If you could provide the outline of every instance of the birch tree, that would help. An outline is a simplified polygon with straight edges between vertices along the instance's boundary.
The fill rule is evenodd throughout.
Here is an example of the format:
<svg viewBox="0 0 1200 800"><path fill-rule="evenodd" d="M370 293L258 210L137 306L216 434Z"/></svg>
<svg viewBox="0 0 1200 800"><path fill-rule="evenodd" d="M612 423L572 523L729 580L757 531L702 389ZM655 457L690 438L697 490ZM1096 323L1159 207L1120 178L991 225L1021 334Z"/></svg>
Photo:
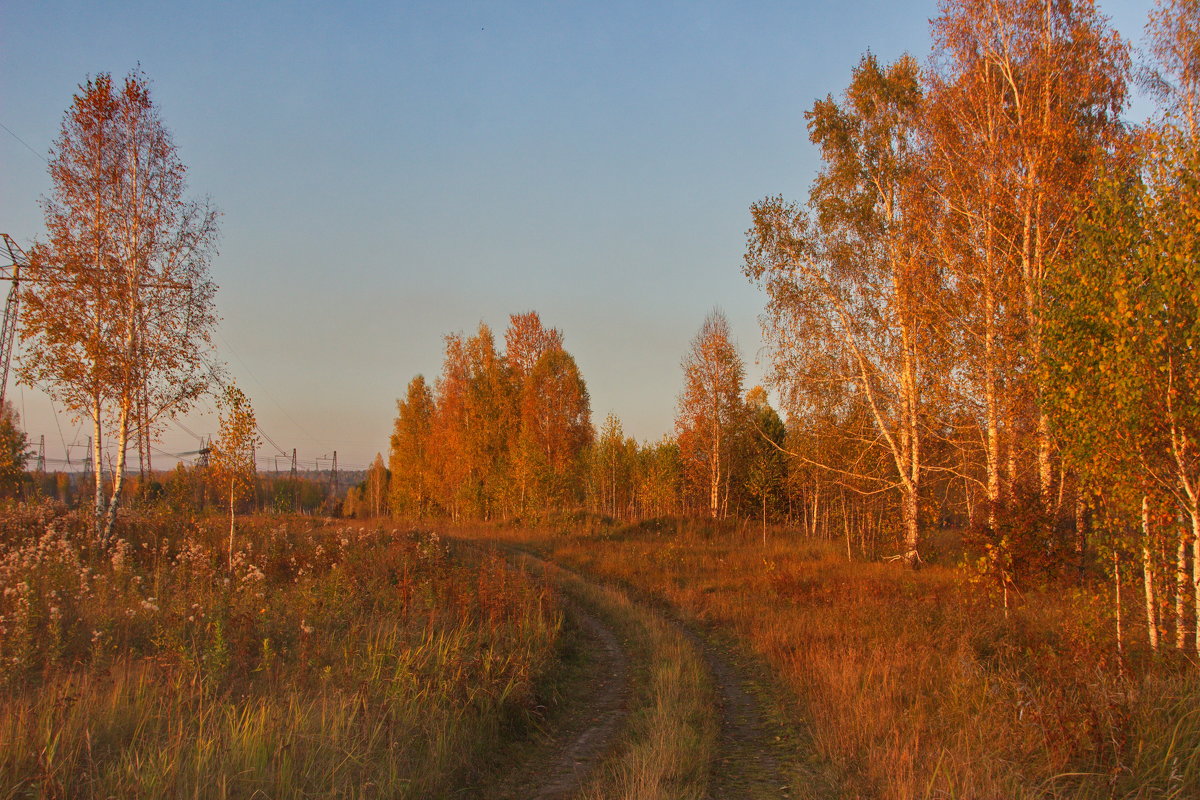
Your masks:
<svg viewBox="0 0 1200 800"><path fill-rule="evenodd" d="M525 379L520 406L520 431L519 447L529 464L543 511L565 503L579 486L582 469L581 457L585 447L593 441L593 430L591 422L590 400L585 383L574 359L559 347L543 353Z"/></svg>
<svg viewBox="0 0 1200 800"><path fill-rule="evenodd" d="M455 521L465 512L468 476L471 468L468 452L468 432L467 397L471 374L465 339L460 333L445 336L445 352L442 371L436 382L435 408L430 425L431 446L430 451L432 472L434 476L434 495Z"/></svg>
<svg viewBox="0 0 1200 800"><path fill-rule="evenodd" d="M782 493L784 480L786 476L786 465L784 456L787 432L784 424L776 412L769 404L765 390L756 385L747 393L746 402L749 426L747 446L747 465L746 490L760 505L763 544L766 545L768 506L775 503Z"/></svg>
<svg viewBox="0 0 1200 800"><path fill-rule="evenodd" d="M1151 123L1151 129L1160 146L1173 146L1194 163L1200 147L1200 3L1195 0L1160 0L1150 14L1146 30L1155 67L1150 80L1160 104L1158 119ZM1181 529L1178 539L1175 570L1176 576L1176 647L1182 649L1186 646L1185 629L1185 596L1189 579L1187 571L1188 530ZM1200 546L1195 538L1193 525L1193 557L1191 579L1197 603L1200 606L1200 568L1196 564Z"/></svg>
<svg viewBox="0 0 1200 800"><path fill-rule="evenodd" d="M621 422L615 414L609 413L606 418L589 453L588 488L593 500L593 509L614 518L622 516L631 508L638 449L635 440L625 436Z"/></svg>
<svg viewBox="0 0 1200 800"><path fill-rule="evenodd" d="M505 359L515 378L520 382L526 378L543 355L550 351L563 349L563 334L558 328L544 328L539 314L534 310L520 314L510 315L510 323L505 333Z"/></svg>
<svg viewBox="0 0 1200 800"><path fill-rule="evenodd" d="M1068 268L1073 256L1077 210L1084 203L1097 167L1118 131L1128 69L1126 47L1088 0L947 0L932 27L935 44L933 68L925 73L928 95L925 149L947 219L943 227L943 259L959 298L952 315L958 322L966 375L973 383L969 404L982 403L989 527L996 527L996 511L1020 480L1025 452L1031 452L1038 494L1045 508L1052 507L1054 437L1035 373L1042 346L1046 280ZM1023 441L1025 427L1032 429L1032 443Z"/></svg>
<svg viewBox="0 0 1200 800"><path fill-rule="evenodd" d="M1200 238L1194 221L1200 217L1200 153L1152 144L1142 163L1099 184L1095 205L1085 220L1076 271L1069 278L1052 283L1054 303L1047 328L1054 348L1046 353L1047 385L1077 463L1108 493L1122 486L1146 484L1170 495L1189 518L1193 555L1194 607L1200 611L1200 364L1195 357L1195 343L1200 332L1200 307L1194 289L1200 279ZM1200 629L1197 625L1194 645L1200 653Z"/></svg>
<svg viewBox="0 0 1200 800"><path fill-rule="evenodd" d="M435 411L433 394L422 375L418 375L409 382L405 398L397 401L397 415L390 441L388 467L390 474L389 502L392 513L398 517L409 516L423 518L430 512L434 487L433 472L433 424Z"/></svg>
<svg viewBox="0 0 1200 800"><path fill-rule="evenodd" d="M917 63L907 55L888 67L867 54L855 70L841 103L828 96L807 113L811 140L820 147L824 166L811 190L807 211L777 196L755 203L745 262L746 275L764 285L769 297L767 332L773 343L777 380L793 402L806 393L829 391L830 384L840 384L838 391L860 396L871 415L880 446L889 454L891 476L873 476L882 487L898 489L902 500L903 558L910 563L918 561L924 394L931 377L930 347L939 276L922 242L929 220L913 141L922 103ZM823 465L850 478L864 477L854 466Z"/></svg>
<svg viewBox="0 0 1200 800"><path fill-rule="evenodd" d="M515 381L502 353L497 351L493 334L487 325L481 323L476 334L465 341L469 377L465 399L466 428L465 435L468 470L468 497L477 516L486 519L498 516L506 503L512 500L511 466L512 447L520 422Z"/></svg>
<svg viewBox="0 0 1200 800"><path fill-rule="evenodd" d="M1186 606L1200 612L1200 370L1194 347L1200 331L1200 307L1194 288L1200 280L1200 200L1200 148L1196 134L1195 112L1200 63L1200 3L1161 2L1148 24L1162 112L1114 162L1095 187L1093 200L1082 221L1073 271L1049 282L1053 303L1047 317L1048 349L1044 356L1045 392L1065 431L1064 441L1083 478L1104 491L1111 506L1123 495L1127 530L1142 530L1140 543L1129 542L1128 550L1141 553L1149 629L1155 631L1154 564L1151 505L1154 495L1171 497L1189 524L1179 532L1175 550L1175 645L1186 646ZM1193 648L1200 653L1200 625L1194 625ZM1187 574L1187 542L1192 548L1190 580Z"/></svg>
<svg viewBox="0 0 1200 800"><path fill-rule="evenodd" d="M728 490L736 433L743 420L744 410L741 395L744 366L731 337L728 321L722 312L714 310L706 317L683 362L684 387L680 397L676 425L680 454L686 475L692 486L703 493L708 515L716 519L723 512L722 493Z"/></svg>
<svg viewBox="0 0 1200 800"><path fill-rule="evenodd" d="M210 464L211 476L216 490L227 500L230 524L229 545L229 564L232 569L232 563L237 501L254 493L257 477L255 459L255 450L260 443L255 415L248 397L235 384L229 384L221 396L218 435L211 445Z"/></svg>
<svg viewBox="0 0 1200 800"><path fill-rule="evenodd" d="M216 212L204 203L185 200L185 168L151 98L148 79L136 70L119 85L103 73L79 87L52 148L49 169L53 193L41 202L49 235L46 243L33 248L24 281L19 379L41 387L70 410L92 424L95 532L102 545L110 540L121 498L130 435L140 416L153 422L185 410L208 389L211 373L205 364L216 319L213 299L216 290L206 269L216 243ZM115 464L110 493L105 497L103 475L106 434L111 435Z"/></svg>

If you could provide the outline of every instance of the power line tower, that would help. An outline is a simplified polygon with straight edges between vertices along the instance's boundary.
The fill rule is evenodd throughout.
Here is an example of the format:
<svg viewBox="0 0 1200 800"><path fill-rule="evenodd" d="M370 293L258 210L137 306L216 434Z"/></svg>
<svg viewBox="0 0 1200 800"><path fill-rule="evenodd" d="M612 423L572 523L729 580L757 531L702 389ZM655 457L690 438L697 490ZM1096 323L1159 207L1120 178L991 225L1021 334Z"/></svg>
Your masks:
<svg viewBox="0 0 1200 800"><path fill-rule="evenodd" d="M338 493L339 486L338 465L337 452L335 449L332 456L331 475L332 498L336 500Z"/></svg>
<svg viewBox="0 0 1200 800"><path fill-rule="evenodd" d="M40 474L45 472L45 436L43 434L39 436L39 443L36 467L36 472Z"/></svg>
<svg viewBox="0 0 1200 800"><path fill-rule="evenodd" d="M0 405L4 403L19 311L19 292L22 268L29 269L28 256L9 234L0 233L0 242L7 253L9 263L0 263L0 281L7 281L11 283L0 322ZM138 444L140 471L143 479L152 471L151 450L150 410L147 384L144 377L135 392L132 424ZM189 293L194 292L194 287L188 284L174 281L137 282L137 288L162 288ZM144 328L140 309L137 324L139 330ZM44 278L35 278L33 282L43 282Z"/></svg>
<svg viewBox="0 0 1200 800"><path fill-rule="evenodd" d="M0 321L0 405L5 401L7 382L18 314L20 275L21 266L28 267L28 259L21 247L7 234L0 234L9 260L8 264L0 265L0 279L12 281L5 304L2 321Z"/></svg>
<svg viewBox="0 0 1200 800"><path fill-rule="evenodd" d="M290 477L290 481L292 492L292 507L293 512L298 511L299 503L299 492L297 468L297 451L293 447L291 458Z"/></svg>
<svg viewBox="0 0 1200 800"><path fill-rule="evenodd" d="M93 470L93 442L92 437L88 437L87 442L87 450L84 465L84 474L90 474Z"/></svg>

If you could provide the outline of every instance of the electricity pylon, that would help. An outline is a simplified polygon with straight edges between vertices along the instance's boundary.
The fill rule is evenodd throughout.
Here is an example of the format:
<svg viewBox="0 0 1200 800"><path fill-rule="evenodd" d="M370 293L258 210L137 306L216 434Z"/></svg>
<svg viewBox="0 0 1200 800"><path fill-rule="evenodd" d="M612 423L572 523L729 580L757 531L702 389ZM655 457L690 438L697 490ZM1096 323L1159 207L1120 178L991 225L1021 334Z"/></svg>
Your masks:
<svg viewBox="0 0 1200 800"><path fill-rule="evenodd" d="M28 259L22 248L7 234L0 234L8 257L8 264L0 264L0 279L12 281L4 307L3 317L0 321L0 406L5 399L13 345L18 314L20 277L21 267L28 267Z"/></svg>

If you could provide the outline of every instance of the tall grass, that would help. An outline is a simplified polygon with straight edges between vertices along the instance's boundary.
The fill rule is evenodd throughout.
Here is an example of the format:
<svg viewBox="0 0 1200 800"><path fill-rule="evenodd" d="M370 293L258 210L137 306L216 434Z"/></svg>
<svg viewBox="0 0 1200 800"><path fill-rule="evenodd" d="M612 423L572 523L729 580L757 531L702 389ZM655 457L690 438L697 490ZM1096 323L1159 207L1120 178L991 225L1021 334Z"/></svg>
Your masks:
<svg viewBox="0 0 1200 800"><path fill-rule="evenodd" d="M697 800L706 796L718 730L715 690L701 654L679 627L648 605L636 601L618 587L600 585L553 565L534 559L528 562L557 586L561 593L600 617L621 639L631 663L628 719L613 750L582 787L582 800ZM498 538L510 542L528 543L539 538L535 529L458 526L448 529L453 536L485 541ZM514 554L523 560L526 554Z"/></svg>
<svg viewBox="0 0 1200 800"><path fill-rule="evenodd" d="M440 797L474 783L498 742L527 728L536 717L538 687L554 670L562 617L559 600L546 584L492 556L456 555L436 535L352 528L302 520L260 520L241 526L231 571L220 523L145 518L128 523L116 548L102 554L89 547L78 521L61 516L22 536L19 525L1 525L0 587L0 797Z"/></svg>
<svg viewBox="0 0 1200 800"><path fill-rule="evenodd" d="M612 800L619 797L642 800L696 800L705 796L717 733L714 689L700 655L680 630L652 610L632 601L625 593L609 587L595 586L568 575L563 577L563 589L606 616L628 646L635 666L629 724L614 756L584 789L584 800Z"/></svg>
<svg viewBox="0 0 1200 800"><path fill-rule="evenodd" d="M1152 659L1135 649L1122 670L1118 666L1106 601L1100 588L1083 590L1057 586L1025 594L1007 616L990 587L960 568L931 567L915 572L889 564L848 562L843 548L777 533L767 548L736 527L657 523L586 536L552 536L542 542L552 555L600 577L624 581L654 593L686 613L731 630L764 656L796 697L817 754L831 766L847 796L889 798L1019 798L1200 797L1200 686L1193 666L1180 660Z"/></svg>

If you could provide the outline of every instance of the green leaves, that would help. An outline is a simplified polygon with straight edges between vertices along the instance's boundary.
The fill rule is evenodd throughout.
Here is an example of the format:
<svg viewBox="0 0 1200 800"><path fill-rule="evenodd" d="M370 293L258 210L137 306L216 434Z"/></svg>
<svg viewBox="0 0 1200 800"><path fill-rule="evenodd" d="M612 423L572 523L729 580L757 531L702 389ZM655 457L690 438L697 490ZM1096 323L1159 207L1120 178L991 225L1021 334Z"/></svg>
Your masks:
<svg viewBox="0 0 1200 800"><path fill-rule="evenodd" d="M1195 396L1200 387L1200 364L1193 349L1200 304L1195 291L1200 254L1194 219L1200 164L1197 153L1148 139L1130 163L1113 169L1097 183L1093 204L1081 221L1078 253L1071 272L1053 277L1049 284L1043 376L1047 399L1065 434L1064 443L1078 469L1107 485L1118 481L1130 486L1168 480L1168 489L1183 494L1183 484L1195 480L1197 446L1200 442L1200 407Z"/></svg>

